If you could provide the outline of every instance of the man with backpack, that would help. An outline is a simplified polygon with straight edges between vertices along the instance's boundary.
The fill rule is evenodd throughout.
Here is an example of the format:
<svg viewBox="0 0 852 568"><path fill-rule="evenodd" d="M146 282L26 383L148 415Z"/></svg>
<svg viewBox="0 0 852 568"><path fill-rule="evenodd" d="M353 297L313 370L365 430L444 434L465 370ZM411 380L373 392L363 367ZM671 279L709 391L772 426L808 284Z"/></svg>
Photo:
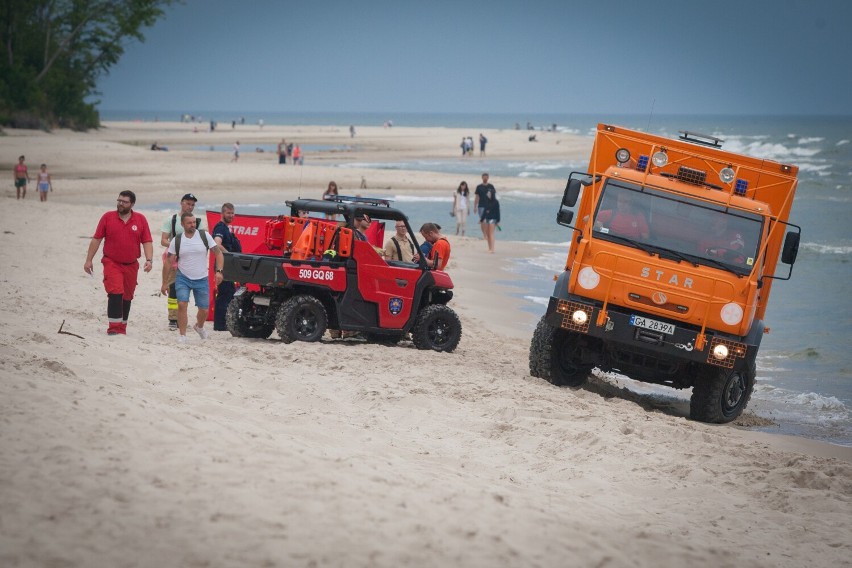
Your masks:
<svg viewBox="0 0 852 568"><path fill-rule="evenodd" d="M398 219L395 223L396 234L389 239L384 248L384 255L386 260L393 260L412 263L417 263L419 260L419 255L416 248L409 238L407 228L404 221Z"/></svg>
<svg viewBox="0 0 852 568"><path fill-rule="evenodd" d="M178 343L187 343L186 332L188 321L188 305L190 293L194 294L195 304L198 309L194 329L203 340L210 336L204 326L209 309L209 290L207 252L211 251L216 255L215 270L215 282L217 287L222 283L223 275L224 257L220 248L209 234L200 229L196 231L196 219L191 212L181 214L182 233L175 236L169 244L168 255L163 270L162 293L167 293L170 268L173 260L177 262L177 267L174 285L178 304L178 327L180 334Z"/></svg>
<svg viewBox="0 0 852 568"><path fill-rule="evenodd" d="M169 247L171 240L177 235L183 233L183 228L181 224L181 215L193 212L197 199L192 193L187 193L182 198L180 204L182 209L179 213L168 216L163 222L161 230L161 245L164 247ZM169 330L173 331L178 329L178 303L175 293L175 273L172 266L169 280L168 301L168 316ZM204 228L204 217L196 217L196 230ZM166 251L165 250L163 256L164 266L166 265Z"/></svg>

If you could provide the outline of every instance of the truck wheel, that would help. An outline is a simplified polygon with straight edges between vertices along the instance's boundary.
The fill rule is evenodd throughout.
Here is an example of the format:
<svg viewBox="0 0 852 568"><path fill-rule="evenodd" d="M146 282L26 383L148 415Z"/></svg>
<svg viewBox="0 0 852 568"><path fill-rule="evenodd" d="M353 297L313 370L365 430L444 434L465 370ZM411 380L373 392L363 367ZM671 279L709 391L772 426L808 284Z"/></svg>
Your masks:
<svg viewBox="0 0 852 568"><path fill-rule="evenodd" d="M274 325L255 325L249 324L246 316L252 312L255 308L253 303L251 293L246 295L235 297L228 305L226 313L226 327L233 337L263 338L264 339L269 337L274 329Z"/></svg>
<svg viewBox="0 0 852 568"><path fill-rule="evenodd" d="M738 371L707 365L702 370L695 382L690 403L690 418L697 421L712 423L727 423L736 419L743 411L747 405L753 390L756 374L756 365L754 361L750 361L744 370Z"/></svg>
<svg viewBox="0 0 852 568"><path fill-rule="evenodd" d="M296 295L283 303L278 312L275 326L281 339L286 343L291 343L296 340L308 342L316 342L323 336L327 327L327 315L324 307L318 299L312 296L304 295Z"/></svg>
<svg viewBox="0 0 852 568"><path fill-rule="evenodd" d="M530 349L530 375L544 379L557 386L579 387L585 382L592 367L582 363L582 336L576 333L556 328L546 322L543 316L534 333Z"/></svg>
<svg viewBox="0 0 852 568"><path fill-rule="evenodd" d="M434 304L426 307L419 313L411 332L413 344L420 350L431 349L436 351L451 352L456 348L460 340L462 332L461 323L455 312L444 304Z"/></svg>
<svg viewBox="0 0 852 568"><path fill-rule="evenodd" d="M549 368L549 346L552 342L554 332L555 328L547 323L544 316L542 316L535 330L530 344L529 363L530 375L534 377L545 378L544 374Z"/></svg>

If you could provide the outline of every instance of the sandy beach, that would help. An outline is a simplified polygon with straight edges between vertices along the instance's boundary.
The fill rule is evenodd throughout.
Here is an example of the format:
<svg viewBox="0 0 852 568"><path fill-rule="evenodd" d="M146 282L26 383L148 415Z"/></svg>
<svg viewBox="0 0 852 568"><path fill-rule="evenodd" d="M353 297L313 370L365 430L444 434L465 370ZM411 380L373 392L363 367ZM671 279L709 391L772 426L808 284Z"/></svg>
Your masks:
<svg viewBox="0 0 852 568"><path fill-rule="evenodd" d="M159 295L160 255L151 274L141 272L126 337L106 336L106 301L98 252L94 279L82 271L86 249L100 215L114 207L118 191L132 189L156 236L165 213L153 208L191 191L209 203L274 203L297 197L319 197L331 178L345 191L367 179L370 194L401 193L448 194L459 183L455 174L337 167L333 164L456 157L464 129L360 127L352 140L347 127L250 127L198 133L187 123L111 123L91 133L10 131L0 136L0 167L3 177L0 244L4 290L0 305L0 566L767 566L852 566L852 449L807 440L688 421L686 407L663 407L594 377L582 390L558 389L528 374L531 317L498 281L508 280L507 260L532 254L531 245L498 241L497 253L489 256L481 239L450 236L453 255L448 269L457 287L453 303L465 330L454 354L419 351L406 341L392 348L354 340L285 344L275 340L237 339L222 331L180 346L166 327L166 300ZM522 131L485 130L490 158L584 159L591 139L564 133L541 132L533 145ZM47 161L56 190L41 204L32 183L24 201L16 201L10 168L25 153L31 176ZM253 152L254 146L282 140L350 148L308 155L305 167L278 166L274 154ZM238 137L244 150L237 164L225 152L150 151L153 142L173 148L202 144L232 144ZM491 178L496 187L561 193L564 181Z"/></svg>

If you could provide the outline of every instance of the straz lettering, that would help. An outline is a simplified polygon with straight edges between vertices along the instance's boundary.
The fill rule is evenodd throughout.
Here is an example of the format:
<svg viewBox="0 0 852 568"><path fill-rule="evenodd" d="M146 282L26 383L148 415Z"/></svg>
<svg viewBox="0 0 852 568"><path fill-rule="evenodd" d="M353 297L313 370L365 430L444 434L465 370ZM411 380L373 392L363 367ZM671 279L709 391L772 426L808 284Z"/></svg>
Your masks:
<svg viewBox="0 0 852 568"><path fill-rule="evenodd" d="M643 267L640 274L641 277L653 280L660 282L664 282L670 285L677 286L681 286L692 290L693 282L692 278L686 277L683 278L683 282L681 283L677 274L673 274L668 277L663 270L655 269L653 270L649 267Z"/></svg>
<svg viewBox="0 0 852 568"><path fill-rule="evenodd" d="M301 279L329 282L333 281L336 272L330 270L314 269L299 269L298 277Z"/></svg>
<svg viewBox="0 0 852 568"><path fill-rule="evenodd" d="M241 235L256 236L259 231L259 227L246 227L242 226L232 225L231 228L232 233L236 235Z"/></svg>

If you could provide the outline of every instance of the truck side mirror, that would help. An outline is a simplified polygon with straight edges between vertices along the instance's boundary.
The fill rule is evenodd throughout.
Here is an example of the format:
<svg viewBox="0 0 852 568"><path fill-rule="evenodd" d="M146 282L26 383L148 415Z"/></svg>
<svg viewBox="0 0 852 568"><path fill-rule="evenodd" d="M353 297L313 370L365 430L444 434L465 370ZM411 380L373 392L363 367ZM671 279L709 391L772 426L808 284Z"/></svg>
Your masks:
<svg viewBox="0 0 852 568"><path fill-rule="evenodd" d="M569 226L573 219L574 213L575 212L571 210L561 209L557 215L557 224L565 226Z"/></svg>
<svg viewBox="0 0 852 568"><path fill-rule="evenodd" d="M800 240L800 233L795 233L791 232L786 235L782 251L781 261L782 263L792 265L796 261Z"/></svg>
<svg viewBox="0 0 852 568"><path fill-rule="evenodd" d="M562 204L567 207L573 207L576 203L578 199L582 185L581 181L578 179L568 179L563 197Z"/></svg>

